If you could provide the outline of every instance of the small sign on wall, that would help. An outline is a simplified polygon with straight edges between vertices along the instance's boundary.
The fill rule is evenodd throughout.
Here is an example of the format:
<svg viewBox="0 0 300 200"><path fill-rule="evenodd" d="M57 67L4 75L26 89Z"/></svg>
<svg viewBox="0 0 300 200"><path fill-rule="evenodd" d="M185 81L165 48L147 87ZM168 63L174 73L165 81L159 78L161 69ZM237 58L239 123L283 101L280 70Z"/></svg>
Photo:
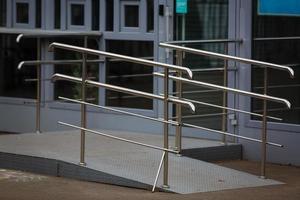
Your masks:
<svg viewBox="0 0 300 200"><path fill-rule="evenodd" d="M187 12L187 0L176 0L176 13L179 14L186 14Z"/></svg>
<svg viewBox="0 0 300 200"><path fill-rule="evenodd" d="M258 15L262 15L281 16L300 16L300 0L258 0Z"/></svg>

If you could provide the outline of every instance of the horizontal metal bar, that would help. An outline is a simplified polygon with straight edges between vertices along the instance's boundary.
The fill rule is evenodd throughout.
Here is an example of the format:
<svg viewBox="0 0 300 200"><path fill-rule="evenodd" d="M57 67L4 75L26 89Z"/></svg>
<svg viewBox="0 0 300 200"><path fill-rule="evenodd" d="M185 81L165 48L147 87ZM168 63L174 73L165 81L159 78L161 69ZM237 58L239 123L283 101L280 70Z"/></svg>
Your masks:
<svg viewBox="0 0 300 200"><path fill-rule="evenodd" d="M281 111L289 111L296 110L300 110L300 107L292 107L291 109L281 108L268 108L268 112ZM262 110L255 110L255 112L262 112Z"/></svg>
<svg viewBox="0 0 300 200"><path fill-rule="evenodd" d="M60 122L57 123L59 124L70 127L81 130L92 133L94 134L103 136L109 138L125 142L137 145L146 147L163 151L166 151L172 153L177 154L180 152L173 150L164 148L152 145L142 143L131 140L126 139L119 137L118 137L103 133L89 129L81 127L67 123L58 121Z"/></svg>
<svg viewBox="0 0 300 200"><path fill-rule="evenodd" d="M197 90L193 91L185 91L181 93L183 94L194 94L209 93L220 92L220 90ZM177 94L177 92L172 92L172 94Z"/></svg>
<svg viewBox="0 0 300 200"><path fill-rule="evenodd" d="M244 41L241 39L214 39L210 40L190 40L174 41L169 41L165 43L170 44L180 44L178 45L182 44L180 45L187 44L208 44L215 43L213 44L220 43L241 43Z"/></svg>
<svg viewBox="0 0 300 200"><path fill-rule="evenodd" d="M215 104L208 103L194 100L191 99L181 98L183 100L189 101L195 104L197 104L213 107L217 108L224 109L236 112L247 114L260 117L263 117L263 115L256 113L246 111L238 109L231 108L217 105ZM275 120L282 121L283 119L275 117L269 116L267 116L267 118ZM174 96L173 98L175 98Z"/></svg>
<svg viewBox="0 0 300 200"><path fill-rule="evenodd" d="M35 78L31 79L24 79L26 83L27 82L35 82L39 80ZM40 81L51 81L51 79L43 79Z"/></svg>
<svg viewBox="0 0 300 200"><path fill-rule="evenodd" d="M201 68L203 69L200 68L198 69L192 69L192 72L209 72L220 71L224 71L224 68Z"/></svg>
<svg viewBox="0 0 300 200"><path fill-rule="evenodd" d="M266 41L281 40L300 40L300 36L297 36L293 37L273 37L259 38L255 38L252 40L257 41Z"/></svg>
<svg viewBox="0 0 300 200"><path fill-rule="evenodd" d="M112 76L108 76L109 79L124 78L129 78L142 77L153 76L153 74L151 73L149 74L138 74L126 75Z"/></svg>
<svg viewBox="0 0 300 200"><path fill-rule="evenodd" d="M257 139L247 137L233 134L226 132L216 130L203 127L199 126L186 123L183 123L183 126L199 129L207 131L216 133L225 135L234 137L250 141L262 143L262 141ZM279 147L283 147L283 145L271 142L267 142L268 145Z"/></svg>
<svg viewBox="0 0 300 200"><path fill-rule="evenodd" d="M162 96L136 90L108 84L104 83L97 82L89 80L86 80L85 82L86 84L98 87L102 87L107 89L115 91L122 92L129 94L140 96L147 98L152 99L164 100L164 97ZM59 80L68 80L73 82L80 83L83 81L81 80L83 79L74 77L61 74L55 74L52 76L52 80L54 81ZM188 102L183 100L171 98L170 98L167 100L171 103L181 104L186 106L193 112L195 112L195 105L190 102Z"/></svg>
<svg viewBox="0 0 300 200"><path fill-rule="evenodd" d="M184 119L199 118L206 117L212 117L225 115L228 113L212 113L210 114L206 114L192 115L187 115L181 117Z"/></svg>
<svg viewBox="0 0 300 200"><path fill-rule="evenodd" d="M288 85L275 85L271 86L273 85L268 86L268 89L276 89L281 88L296 87L300 87L300 84L290 84ZM263 89L263 87L261 86L257 87L252 87L255 89Z"/></svg>
<svg viewBox="0 0 300 200"><path fill-rule="evenodd" d="M23 66L28 65L32 65L49 64L78 64L82 64L83 61L81 60L33 60L31 61L23 61L18 64L18 69L20 70ZM97 59L93 60L88 60L85 62L90 63L97 63L104 62L104 60L100 59Z"/></svg>
<svg viewBox="0 0 300 200"><path fill-rule="evenodd" d="M176 81L180 81L191 84L208 88L217 89L221 90L235 93L243 95L249 96L260 99L272 101L284 104L288 107L286 108L291 108L291 104L288 100L276 97L250 92L237 89L226 87L218 85L212 84L205 82L198 81L186 79L181 77L177 77L169 75L169 78ZM153 74L160 77L164 77L164 74L162 74L157 72L153 73Z"/></svg>
<svg viewBox="0 0 300 200"><path fill-rule="evenodd" d="M116 62L125 61L123 59L109 59L110 62ZM152 60L155 58L153 57L139 57L137 58L148 60Z"/></svg>
<svg viewBox="0 0 300 200"><path fill-rule="evenodd" d="M190 70L193 72L194 74L194 72L198 73L199 71L199 73L204 72L216 72L218 71L223 72L224 70L225 69L221 67L219 68L195 68ZM226 70L228 71L237 71L237 68L233 67L228 69ZM178 72L174 70L170 70L169 73L171 74L176 73Z"/></svg>
<svg viewBox="0 0 300 200"><path fill-rule="evenodd" d="M82 101L59 96L58 98L62 100L71 102L76 103L82 104L107 110L114 112L120 113L136 117L150 120L158 122L165 123L178 126L179 124L177 122L173 121L167 121L160 119L149 117L142 115L134 113L121 110L108 107L104 106L102 106Z"/></svg>
<svg viewBox="0 0 300 200"><path fill-rule="evenodd" d="M79 31L72 31L62 30L64 31L58 30L48 30L36 29L38 30L30 29L20 29L4 28L0 28L0 32L3 33L10 33L19 34L16 39L16 42L19 43L21 39L25 37L30 38L44 38L63 37L71 37L69 36L76 37L98 37L102 36L102 33L98 31L85 31L87 32Z"/></svg>
<svg viewBox="0 0 300 200"><path fill-rule="evenodd" d="M106 57L122 59L127 61L129 62L141 64L153 67L162 67L171 69L175 70L179 70L184 72L187 73L190 78L192 78L193 74L191 70L189 68L180 66L163 63L153 61L142 59L137 58L123 55L112 53L96 50L86 48L70 45L59 43L53 42L55 43L50 44L49 46L49 50L53 50L54 48L58 48L68 50L95 55L101 55Z"/></svg>
<svg viewBox="0 0 300 200"><path fill-rule="evenodd" d="M224 54L217 53L201 50L196 49L192 48L184 47L176 45L173 45L165 43L160 43L160 46L163 47L178 50L195 54L200 55L212 57L226 60L230 60L244 63L258 66L263 67L267 67L276 69L281 70L283 70L288 72L293 79L294 76L294 72L292 68L286 66L265 62L249 59L233 56L228 55Z"/></svg>

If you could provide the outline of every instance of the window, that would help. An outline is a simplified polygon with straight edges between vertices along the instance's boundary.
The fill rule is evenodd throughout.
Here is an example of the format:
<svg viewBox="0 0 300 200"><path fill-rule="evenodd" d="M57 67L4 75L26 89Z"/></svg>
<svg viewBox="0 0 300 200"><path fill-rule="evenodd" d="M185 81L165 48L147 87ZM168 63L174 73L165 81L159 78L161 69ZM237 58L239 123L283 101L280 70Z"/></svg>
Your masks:
<svg viewBox="0 0 300 200"><path fill-rule="evenodd" d="M0 96L8 97L31 98L36 98L36 82L27 82L26 79L36 79L36 66L27 66L18 71L17 67L18 63L25 60L35 60L37 55L36 54L36 39L29 39L23 40L18 45L16 42L16 35L11 35L1 34L0 37Z"/></svg>
<svg viewBox="0 0 300 200"><path fill-rule="evenodd" d="M125 16L125 27L138 27L139 25L139 6L137 5L125 5L125 14L124 12Z"/></svg>
<svg viewBox="0 0 300 200"><path fill-rule="evenodd" d="M91 11L92 15L92 30L99 30L99 22L100 12L99 14L100 7L99 0L92 0L92 13Z"/></svg>
<svg viewBox="0 0 300 200"><path fill-rule="evenodd" d="M54 28L56 29L60 29L61 25L61 0L55 0L54 3Z"/></svg>
<svg viewBox="0 0 300 200"><path fill-rule="evenodd" d="M83 26L84 24L84 4L71 4L71 25Z"/></svg>
<svg viewBox="0 0 300 200"><path fill-rule="evenodd" d="M36 13L35 17L36 21L35 22L35 27L37 28L41 28L42 14L42 1L40 0L36 0L36 9L35 13L36 11L35 15Z"/></svg>
<svg viewBox="0 0 300 200"><path fill-rule="evenodd" d="M127 62L114 59L107 59L106 64L106 69L107 73L106 80L107 83L120 86L147 92L153 93L153 74L152 76L153 68L151 67ZM110 40L106 42L107 51L130 56L147 58L148 59L153 59L153 42L137 41L130 41ZM119 107L135 108L144 109L153 109L153 102L151 99L147 99L136 96L130 95L123 93L115 92L110 90L106 90L106 105L110 106Z"/></svg>
<svg viewBox="0 0 300 200"><path fill-rule="evenodd" d="M147 32L153 32L154 30L154 0L147 0Z"/></svg>
<svg viewBox="0 0 300 200"><path fill-rule="evenodd" d="M201 40L227 38L228 36L228 0L193 0L188 2L188 13L184 15L180 14L176 14L176 25L174 28L174 32L176 35L175 40ZM219 85L223 85L223 72L203 72L195 71L198 69L200 70L204 68L220 68L224 67L224 61L220 59L209 58L204 56L200 56L187 53L183 62L183 66L188 66L195 70L194 74L194 79ZM214 129L221 129L222 111L223 110L197 104L196 115L212 115L209 117L187 117L183 119L185 122ZM186 98L209 103L218 105L222 105L223 97L223 92L196 87L189 84L183 84L183 90L187 92L182 96ZM187 45L188 47L221 53L226 53L224 44L196 44L191 45ZM187 109L183 107L182 111L185 116L191 114Z"/></svg>
<svg viewBox="0 0 300 200"><path fill-rule="evenodd" d="M73 83L69 81L59 81L55 83L54 92L55 99L57 100L59 96L67 97L68 98L77 99L77 100L81 98L81 84ZM59 64L55 65L55 73L64 74L77 77L82 77L82 64L67 65ZM56 49L54 53L54 59L58 60L62 60L66 59L71 60L75 60L82 59L82 53L76 53L69 51L58 49ZM87 72L89 79L93 80L98 81L98 77L99 65L98 63L87 63ZM94 87L87 87L87 101L98 104L98 88ZM69 39L65 39L55 40L55 41L73 45L78 46L83 46L83 39L73 38ZM94 49L99 49L96 40L88 40L88 47ZM88 55L87 59L98 59L97 56L92 56Z"/></svg>
<svg viewBox="0 0 300 200"><path fill-rule="evenodd" d="M283 123L300 124L300 54L299 56L300 48L300 40L291 39L289 40L279 40L281 39L267 40L271 37L287 37L300 36L300 17L278 16L265 16L257 14L257 1L253 1L253 34L252 57L255 59L273 63L291 66L294 70L296 75L294 79L290 79L289 75L275 69L269 69L268 80L268 94L271 95L287 99L292 102L292 109L285 109L282 105L275 103L268 103L268 112L270 116L283 118ZM254 92L263 93L263 70L260 68L252 68L252 89ZM262 113L262 102L259 100L252 100L252 111L255 112ZM251 119L258 119L254 117Z"/></svg>
<svg viewBox="0 0 300 200"><path fill-rule="evenodd" d="M27 24L29 23L29 4L27 3L22 3L18 2L20 3L16 3L16 23L20 23Z"/></svg>
<svg viewBox="0 0 300 200"><path fill-rule="evenodd" d="M6 0L0 0L0 26L6 26L6 14L7 16L6 9Z"/></svg>
<svg viewBox="0 0 300 200"><path fill-rule="evenodd" d="M113 31L114 19L114 1L112 0L106 0L106 31Z"/></svg>

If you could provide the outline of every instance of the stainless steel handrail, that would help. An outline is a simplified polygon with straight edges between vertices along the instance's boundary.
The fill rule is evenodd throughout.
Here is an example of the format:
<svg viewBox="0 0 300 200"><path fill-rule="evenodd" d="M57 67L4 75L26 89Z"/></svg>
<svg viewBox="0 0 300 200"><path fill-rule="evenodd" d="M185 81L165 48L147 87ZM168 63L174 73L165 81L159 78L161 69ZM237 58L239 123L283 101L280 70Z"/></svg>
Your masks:
<svg viewBox="0 0 300 200"><path fill-rule="evenodd" d="M263 117L263 115L256 113L243 110L227 107L221 106L214 104L209 103L195 100L184 98L180 98L183 100L189 101L195 104L205 105L206 106L213 107L217 108L224 109L231 111L237 112L245 114L247 114L259 117ZM280 118L271 116L267 116L267 118L275 120L281 121L284 119Z"/></svg>
<svg viewBox="0 0 300 200"><path fill-rule="evenodd" d="M72 99L64 97L60 97L60 96L57 98L66 101L72 102L74 103L83 104L94 107L110 111L123 114L132 116L149 120L158 122L165 123L172 125L178 126L179 124L177 122L173 121L166 121L162 119L159 119L146 116L139 114L134 113L126 111L113 108L104 106L102 106L90 103L79 100Z"/></svg>
<svg viewBox="0 0 300 200"><path fill-rule="evenodd" d="M242 139L255 142L262 143L263 143L263 141L258 139L251 138L239 135L228 133L229 132L220 131L208 128L195 125L194 125L187 123L183 123L182 125L187 127L194 128L207 131L229 136ZM273 146L280 147L284 147L283 145L271 142L266 142L266 144Z"/></svg>
<svg viewBox="0 0 300 200"><path fill-rule="evenodd" d="M250 141L262 143L262 141L257 139L252 138L238 135L233 134L212 129L209 129L204 127L188 124L189 123L178 124L178 122L170 120L168 120L168 122L162 119L158 118L158 119L145 116L134 113L129 112L121 110L108 107L104 106L102 106L90 103L72 99L64 97L59 97L59 99L76 103L83 104L94 107L112 111L128 115L146 119L159 122L173 125L178 126L182 125L183 126L199 129L203 130L207 130L211 132L214 132L219 134L223 134L237 138L238 138ZM271 142L268 142L267 144L272 146L279 147L283 147L283 145Z"/></svg>
<svg viewBox="0 0 300 200"><path fill-rule="evenodd" d="M294 77L294 71L292 68L285 66L271 63L265 62L249 59L233 56L217 53L191 48L174 45L166 43L160 43L159 45L162 47L171 49L178 50L194 54L212 57L221 59L234 61L244 63L258 66L263 67L267 67L276 69L286 71L290 74L291 77Z"/></svg>
<svg viewBox="0 0 300 200"><path fill-rule="evenodd" d="M126 88L109 84L88 80L83 81L88 85L96 86L97 87L102 87L111 90L139 96L151 99L164 100L164 97L159 95L151 94L153 93L144 92L137 90ZM78 78L66 75L56 73L52 76L52 80L54 81L61 80L66 80L71 81L76 83L80 83L82 82L82 78ZM181 104L186 106L193 112L195 112L195 106L190 102L174 98L168 98L168 100L170 103Z"/></svg>
<svg viewBox="0 0 300 200"><path fill-rule="evenodd" d="M142 92L138 92L135 90L131 90L127 88L123 88L121 91L133 94L139 94L146 97L147 96L150 98L155 98L163 100L164 104L163 109L164 107L164 120L168 122L169 114L169 108L168 103L173 102L179 104L188 104L191 109L195 110L194 105L189 102L185 102L177 99L171 99L168 97L169 93L169 78L168 80L169 69L178 70L178 71L187 73L190 78L192 78L192 71L188 68L179 66L156 62L138 58L111 53L96 50L58 43L53 43L48 46L50 51L54 50L55 48L73 51L82 53L84 58L84 55L88 54L102 56L112 58L121 59L127 62L137 63L140 64L152 67L163 67L165 76L164 81L164 96L155 97L152 93L147 95ZM164 157L164 165L163 182L164 186L168 187L168 154L167 151ZM168 148L168 124L164 123L163 128L164 126L164 148ZM84 149L84 130L82 130L81 139L82 149ZM105 84L105 87L116 90L121 89L119 88L115 86ZM85 79L86 77L82 75L82 88L84 88L87 83ZM94 85L99 87L104 87L104 84L98 83ZM82 150L81 157L83 161L84 155L84 150ZM80 114L85 118L85 110ZM84 65L86 64L85 59L82 64ZM86 105L82 104L82 106L84 109ZM82 94L85 95L83 89ZM83 129L86 127L82 125Z"/></svg>
<svg viewBox="0 0 300 200"><path fill-rule="evenodd" d="M291 104L288 100L280 98L267 95L258 94L258 93L249 92L242 90L226 87L214 84L211 84L206 82L191 80L179 77L174 77L176 76L169 75L169 78L176 81L180 81L191 84L199 86L204 87L226 91L235 93L243 95L249 96L260 99L272 101L284 104L288 107L286 108L291 108ZM162 74L158 72L154 72L153 74L159 77L164 77L164 74Z"/></svg>
<svg viewBox="0 0 300 200"><path fill-rule="evenodd" d="M49 49L51 51L55 48L63 49L68 50L94 55L98 55L113 58L122 59L122 60L130 62L144 65L154 67L161 67L169 69L178 70L187 73L190 78L194 77L192 72L189 68L185 67L157 62L138 58L123 55L112 53L96 50L81 47L70 45L59 43L53 42L55 43L50 44Z"/></svg>
<svg viewBox="0 0 300 200"><path fill-rule="evenodd" d="M244 41L241 39L212 39L210 40L189 40L173 41L169 41L164 43L169 44L184 45L189 44L209 44L226 43L241 43Z"/></svg>
<svg viewBox="0 0 300 200"><path fill-rule="evenodd" d="M227 61L232 61L244 63L264 68L264 91L263 91L265 96L267 95L268 83L268 68L271 68L279 70L287 71L292 79L294 77L294 73L293 69L287 66L280 65L271 63L254 60L223 54L212 52L190 48L164 43L162 43L158 44L162 47L172 49L177 51L175 55L182 54L182 52L186 52L198 55L206 56L215 58L222 59L225 61L225 65L226 69L227 67ZM266 169L265 165L266 163L266 159L267 129L267 99L263 99L263 108L262 131L262 145L261 168L261 177L265 179L265 173ZM226 70L225 68L224 79L224 80L227 79L227 69ZM286 105L290 108L291 104L287 101L286 100ZM228 97L227 96L224 92L224 97ZM223 99L224 104L226 100ZM226 137L223 137L223 142L225 138ZM226 45L225 48L227 49Z"/></svg>
<svg viewBox="0 0 300 200"><path fill-rule="evenodd" d="M171 153L178 154L178 151L173 150L168 148L163 148L156 146L143 143L132 140L127 139L119 137L114 136L109 134L102 133L98 131L96 131L89 129L81 127L67 123L58 121L60 122L57 123L59 124L77 129L81 130L82 131L88 132L105 137L112 139L118 140L120 141L129 143L145 147L149 148L163 151L160 163L157 171L152 189L152 192L154 192L156 187L157 182L162 166L163 163L166 157L166 153L168 152Z"/></svg>
<svg viewBox="0 0 300 200"><path fill-rule="evenodd" d="M62 125L68 126L74 128L86 131L87 132L89 132L100 135L110 138L134 144L151 148L155 149L172 153L177 154L178 154L178 151L172 150L173 149L164 148L152 145L142 143L134 141L135 140L129 140L124 138L118 137L108 134L103 133L89 129L77 126L63 122L59 122L61 121L57 122Z"/></svg>
<svg viewBox="0 0 300 200"><path fill-rule="evenodd" d="M79 60L81 59L77 60L39 60L23 61L19 63L17 68L20 70L23 66L39 65L44 64L64 64L68 65L77 64L82 64L83 60ZM88 60L85 62L90 63L98 63L103 62L105 61L100 59L97 59L93 60Z"/></svg>

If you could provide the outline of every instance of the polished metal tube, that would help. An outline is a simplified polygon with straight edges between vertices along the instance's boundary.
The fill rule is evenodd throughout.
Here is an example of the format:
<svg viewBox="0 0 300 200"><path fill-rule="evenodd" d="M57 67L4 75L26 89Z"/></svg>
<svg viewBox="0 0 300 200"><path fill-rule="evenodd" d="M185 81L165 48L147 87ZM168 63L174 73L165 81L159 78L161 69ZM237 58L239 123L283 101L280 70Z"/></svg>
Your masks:
<svg viewBox="0 0 300 200"><path fill-rule="evenodd" d="M169 70L168 68L164 68L164 75L165 73L164 80L164 98L163 102L164 112L164 121L168 121L169 119L169 104L168 106L169 100L169 78ZM163 181L163 186L165 187L169 187L168 184L168 174L169 169L168 160L168 152L166 152L164 159ZM164 148L167 149L169 148L169 144L168 137L169 137L168 133L169 129L168 124L165 123L163 127L164 137Z"/></svg>
<svg viewBox="0 0 300 200"><path fill-rule="evenodd" d="M261 138L262 136L261 157L261 178L265 178L266 174L266 161L267 153L266 155L267 147L266 145L267 141L267 105L267 101L265 100L263 100L263 110L262 127L262 133ZM264 70L264 94L267 95L268 85L268 71L266 67Z"/></svg>
<svg viewBox="0 0 300 200"><path fill-rule="evenodd" d="M155 179L152 190L152 192L154 192L156 187L159 176L162 166L166 153L166 151L163 151L163 152L160 162L159 166Z"/></svg>
<svg viewBox="0 0 300 200"><path fill-rule="evenodd" d="M88 54L97 55L101 55L107 57L121 59L130 62L144 65L154 67L161 67L166 68L183 71L183 72L187 73L190 78L192 78L193 74L191 70L189 68L163 63L147 60L123 55L106 52L102 51L85 48L76 46L59 43L53 42L55 43L50 44L49 49L50 50L57 48L63 49L70 50L83 53L84 52Z"/></svg>
<svg viewBox="0 0 300 200"><path fill-rule="evenodd" d="M288 100L276 97L266 95L250 92L232 88L226 87L199 81L191 80L183 78L173 76L169 75L169 78L173 80L180 81L187 83L204 87L208 88L217 89L221 90L235 93L248 96L254 97L260 99L264 99L284 104L288 107L286 108L291 108L291 104ZM153 73L153 74L160 77L164 77L164 74L162 74L157 72Z"/></svg>
<svg viewBox="0 0 300 200"><path fill-rule="evenodd" d="M82 71L81 90L81 100L85 102L86 100L86 87L87 69L86 61L87 59L87 55L84 53L82 53ZM86 165L85 160L85 130L81 129L80 151L80 165ZM85 104L81 104L81 127L86 128L87 119L86 118L86 106ZM87 37L84 37L84 46L87 47Z"/></svg>
<svg viewBox="0 0 300 200"><path fill-rule="evenodd" d="M228 87L228 64L227 60L224 59L224 64L223 81L223 85L224 87ZM222 131L225 132L226 132L227 126L227 109L223 108L223 110L222 112L226 114L222 115ZM223 107L227 107L227 91L223 90L223 101L222 103ZM222 141L225 145L227 143L226 139L226 135L223 135L222 140ZM228 54L228 48L227 44L225 44L224 53L227 54Z"/></svg>
<svg viewBox="0 0 300 200"><path fill-rule="evenodd" d="M23 66L43 64L64 64L68 65L77 64L82 64L83 60L79 59L80 60L35 60L27 61L23 61L18 64L18 69L20 70ZM98 63L103 62L105 61L100 59L96 59L94 60L86 60L87 63Z"/></svg>
<svg viewBox="0 0 300 200"><path fill-rule="evenodd" d="M209 103L199 101L183 98L180 99L184 100L189 101L195 104L197 104L213 107L217 108L224 109L236 112L247 114L259 117L263 117L263 115L261 114L251 112L238 109L231 108L229 107L225 107ZM275 117L271 116L267 116L267 118L279 121L283 121L281 120L283 119Z"/></svg>
<svg viewBox="0 0 300 200"><path fill-rule="evenodd" d="M225 134L225 135L233 137L242 139L254 142L262 143L262 140L260 140L248 137L237 135L230 133L216 130L208 128L195 125L194 125L187 123L183 123L183 126L187 127L194 128L207 131L216 133L221 134ZM283 145L271 142L267 142L265 143L271 146L280 147L281 147L282 149Z"/></svg>
<svg viewBox="0 0 300 200"><path fill-rule="evenodd" d="M97 82L89 80L85 80L86 84L98 87L101 87L115 91L122 92L129 94L135 95L147 98L152 99L164 100L164 97L162 96L136 90L108 84ZM68 80L74 82L79 83L83 80L80 78L78 78L70 76L59 74L55 74L52 76L52 80L54 81L59 80ZM190 102L178 99L172 98L168 98L168 101L172 103L178 104L182 104L186 106L193 112L195 112L195 105Z"/></svg>
<svg viewBox="0 0 300 200"><path fill-rule="evenodd" d="M41 65L39 64L36 65L37 75L37 94L36 111L36 131L37 133L41 133L41 77ZM41 40L39 37L37 40L37 59L41 59Z"/></svg>
<svg viewBox="0 0 300 200"><path fill-rule="evenodd" d="M182 119L182 108L180 104L177 104L176 107L176 118L179 125L179 126L176 127L176 131L175 146L178 151L181 152L182 146L182 125L181 127ZM176 65L177 65L181 66L183 63L183 52L181 51L176 51ZM176 91L178 99L181 99L182 97L182 83L181 81L177 81L176 84ZM178 77L182 77L182 73L179 71L178 70L177 75Z"/></svg>
<svg viewBox="0 0 300 200"><path fill-rule="evenodd" d="M226 43L241 43L244 41L241 39L215 39L211 40L186 40L178 41L174 41L164 42L167 44L174 44L178 45L191 44L209 44Z"/></svg>
<svg viewBox="0 0 300 200"><path fill-rule="evenodd" d="M290 75L292 77L294 77L294 70L291 68L286 66L269 63L260 61L243 58L217 53L201 50L196 49L192 48L184 47L176 45L169 44L165 43L160 43L160 46L163 47L172 49L179 50L186 52L192 53L194 54L207 56L221 59L230 60L244 63L258 66L263 67L267 67L276 69L281 70L287 71Z"/></svg>
<svg viewBox="0 0 300 200"><path fill-rule="evenodd" d="M98 105L86 102L85 102L78 100L68 98L64 97L57 97L60 99L65 101L74 102L72 103L86 104L84 105L100 108L106 110L108 110L114 112L120 113L132 116L149 120L158 122L165 123L172 125L178 126L178 123L174 121L166 121L162 119L160 119L149 117L142 115L125 111L109 107L103 106Z"/></svg>
<svg viewBox="0 0 300 200"><path fill-rule="evenodd" d="M142 143L131 140L130 140L115 136L103 133L89 129L81 127L67 123L58 121L60 122L57 123L59 124L70 127L92 133L98 135L100 135L109 138L125 142L130 143L137 145L146 147L159 150L168 152L176 154L179 152L173 150L160 147L152 145Z"/></svg>

